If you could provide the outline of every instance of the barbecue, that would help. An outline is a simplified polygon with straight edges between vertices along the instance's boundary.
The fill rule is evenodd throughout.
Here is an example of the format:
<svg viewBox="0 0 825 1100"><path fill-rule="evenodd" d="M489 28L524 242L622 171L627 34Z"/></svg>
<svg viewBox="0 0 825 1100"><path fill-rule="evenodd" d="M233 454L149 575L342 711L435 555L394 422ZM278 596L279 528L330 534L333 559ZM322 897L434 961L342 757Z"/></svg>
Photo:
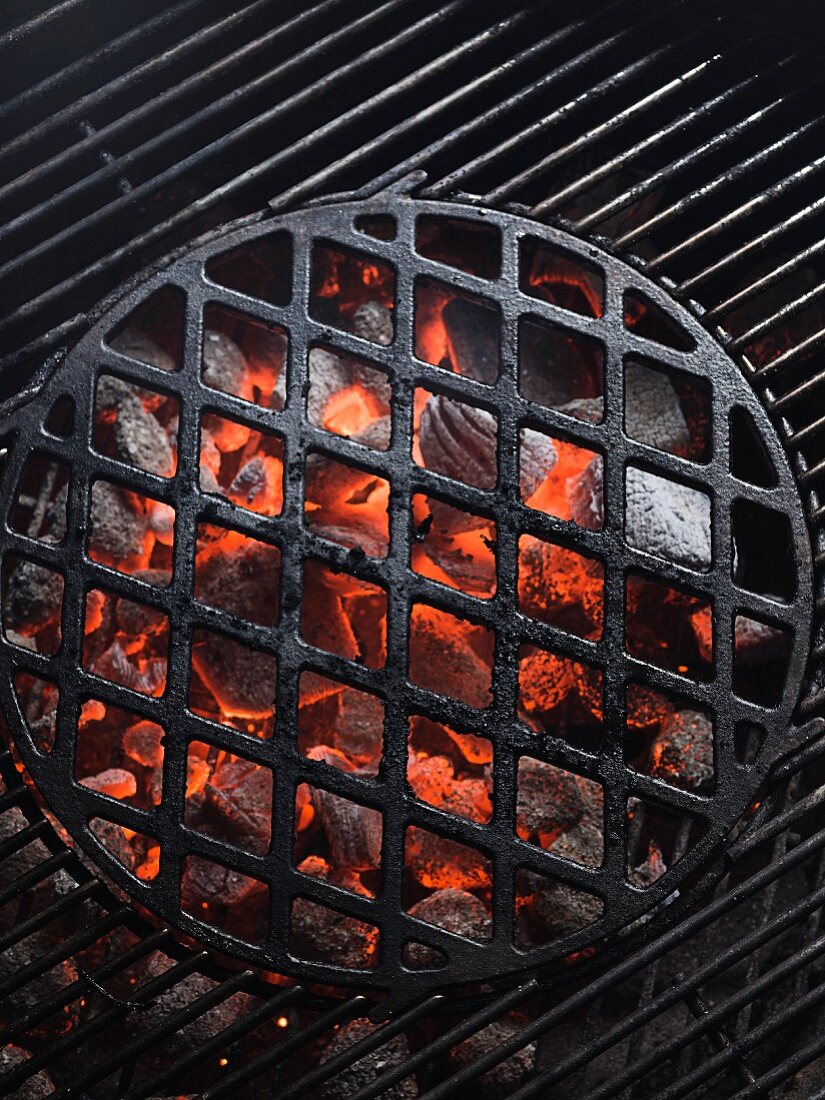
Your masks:
<svg viewBox="0 0 825 1100"><path fill-rule="evenodd" d="M733 14L603 5L592 16L394 0L372 10L332 1L275 16L267 0L231 12L201 0L118 14L78 39L79 0L54 8L39 2L0 41L28 52L64 27L68 56L8 98L7 224L0 226L0 284L9 286L4 331L0 692L7 747L3 759L0 1087L25 1095L384 1096L699 1096L708 1081L719 1095L817 1095L820 871L819 408L818 161L798 151L817 134L815 43L773 30L774 12L750 12L744 42ZM340 86L340 116L325 118L322 91ZM128 1026L125 1051L107 1039Z"/></svg>

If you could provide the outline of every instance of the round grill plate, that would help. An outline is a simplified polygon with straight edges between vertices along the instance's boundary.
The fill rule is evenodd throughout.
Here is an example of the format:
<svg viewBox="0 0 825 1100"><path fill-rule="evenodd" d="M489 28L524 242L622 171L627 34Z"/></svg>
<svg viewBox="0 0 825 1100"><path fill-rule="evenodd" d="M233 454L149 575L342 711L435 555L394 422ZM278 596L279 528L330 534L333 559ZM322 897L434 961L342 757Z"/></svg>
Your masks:
<svg viewBox="0 0 825 1100"><path fill-rule="evenodd" d="M2 480L4 558L24 559L63 576L61 643L55 654L36 653L7 628L0 644L2 706L20 759L50 812L71 840L130 898L178 931L255 966L309 980L398 989L503 978L580 951L636 920L679 887L735 825L780 744L799 694L811 625L811 563L802 507L777 434L740 371L689 312L623 261L557 230L506 213L384 194L371 200L319 205L220 236L179 257L110 306L54 372L40 394L9 419L13 437ZM491 868L492 939L477 943L410 917L404 894L404 837L412 825L480 852ZM382 815L381 884L373 898L299 872L294 864L294 792L302 782L338 794ZM263 852L201 834L183 821L187 750L193 740L273 769L271 841ZM277 658L275 735L264 738L199 717L188 705L193 633L207 626ZM710 794L683 789L633 769L625 758L627 690L630 683L650 686L712 716L715 786ZM518 759L526 754L599 784L604 796L604 859L588 868L520 838L515 828ZM164 729L164 760L158 805L140 808L79 784L74 765L78 726L92 697L153 722ZM385 742L378 776L348 774L298 752L297 733L298 677L308 668L374 693L384 702ZM601 638L587 639L530 621L516 601L518 540L527 531L599 557L604 568L604 622ZM409 715L423 715L489 739L494 749L493 817L480 824L417 800L406 778ZM280 547L280 615L276 626L262 627L192 599L197 525L214 522ZM384 667L372 668L314 648L301 635L303 562L310 557L377 586L386 594L388 624ZM496 522L496 595L482 601L410 572L412 495L426 492ZM89 553L90 486L101 478L167 504L175 511L172 584L160 588L93 561ZM493 702L481 711L428 692L408 677L410 603L422 602L485 627L494 637ZM283 330L289 346L285 408L276 411L209 388L200 377L204 311L214 304ZM376 451L312 425L307 419L308 349L317 343L368 359L387 374L392 388L392 433L388 450ZM84 667L83 643L90 590L114 592L165 615L170 633L165 688L155 696L107 681ZM379 559L331 543L309 530L304 512L305 459L312 451L355 464L390 482L388 553ZM214 414L277 434L284 446L284 499L280 515L261 516L206 491L199 476L200 420ZM410 461L415 390L419 387L489 411L497 418L498 484L485 490L450 481ZM96 386L103 373L179 401L177 472L166 478L98 453L92 437ZM519 652L528 643L596 670L601 693L601 745L584 748L527 726L517 715ZM500 371L490 385L428 364L416 356L416 290L424 279L484 301L498 318ZM531 511L519 497L518 440L525 427L603 457L605 514L599 530ZM713 667L704 679L628 651L625 595L630 575L689 593L703 606L713 638ZM567 339L597 341L603 352L604 417L597 424L527 398L520 387L519 360L527 324L562 329ZM672 377L693 379L708 396L707 454L699 461L655 449L628 432L623 391L628 356ZM629 544L624 488L630 468L702 493L711 520L710 560L700 568ZM369 343L310 311L309 293L320 248L348 251L393 271L392 343ZM246 876L267 892L268 931L252 944L181 908L182 861L193 855ZM732 546L732 518L741 506L767 509L787 526L796 582L783 599L739 584ZM310 899L376 929L374 965L363 971L296 956L288 932L295 897ZM600 900L603 916L532 949L516 945L515 881L523 869ZM121 354L107 340L142 303L169 286L186 297L181 367L169 372ZM785 687L774 706L741 699L733 692L734 620L738 614L786 630L790 639ZM66 533L60 543L22 533L11 521L22 470L35 452L69 469ZM212 280L213 260L243 246L258 247L275 233L288 243L290 300L275 305ZM420 220L444 218L481 228L495 241L496 261L485 279L425 256L420 246ZM600 286L601 305L588 313L547 300L524 282L524 257L538 248L560 254ZM641 805L679 821L680 848L666 872L648 886L629 875L627 849ZM108 820L151 839L160 849L158 874L143 881L116 859L88 823ZM743 412L755 426L773 475L770 488L749 484L733 475L729 461L730 423ZM53 748L39 748L15 686L25 674L60 689ZM631 302L642 299L685 338L680 351L633 329ZM435 971L411 971L403 961L410 940L438 949L445 964ZM765 736L755 761L745 766L735 755L735 730L747 722ZM60 437L48 428L50 410L65 397L74 405L72 434ZM376 220L392 233L371 237L362 227Z"/></svg>

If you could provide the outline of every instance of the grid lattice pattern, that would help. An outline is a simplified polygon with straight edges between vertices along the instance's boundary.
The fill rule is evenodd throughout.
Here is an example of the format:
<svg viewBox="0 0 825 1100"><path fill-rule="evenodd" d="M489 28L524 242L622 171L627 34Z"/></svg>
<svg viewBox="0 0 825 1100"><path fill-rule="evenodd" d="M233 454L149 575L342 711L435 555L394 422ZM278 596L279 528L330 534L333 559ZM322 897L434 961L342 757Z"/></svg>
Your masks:
<svg viewBox="0 0 825 1100"><path fill-rule="evenodd" d="M27 770L64 828L136 901L187 934L273 970L327 981L351 978L345 968L294 958L287 935L295 896L327 905L379 930L377 965L358 980L381 987L494 978L569 954L618 929L667 896L735 823L792 714L807 651L810 609L809 552L790 469L764 413L736 369L687 313L677 315L693 350L676 350L651 341L624 324L626 291L639 291L674 318L677 310L664 293L625 265L562 233L510 215L461 207L460 217L499 228L500 274L486 280L416 254L416 217L456 216L456 207L386 194L365 202L313 208L211 242L181 259L115 306L62 363L41 397L19 414L18 436L5 471L4 550L63 575L60 650L40 655L4 636L2 701ZM492 941L481 946L416 920L404 910L404 835L412 825L474 848L492 863ZM628 768L624 752L626 693L630 681L676 695L713 715L716 786L712 797L680 789ZM381 888L375 897L358 896L299 872L292 862L296 786L305 782L381 813ZM162 797L152 809L139 809L76 782L73 750L81 708L90 696L156 723L165 730ZM530 755L600 783L604 791L605 851L601 866L585 867L522 841L515 831L518 759ZM274 771L271 835L266 852L244 850L185 826L187 755L192 741L216 746ZM351 775L299 754L296 741L300 675L308 669L379 695L385 708L384 752L377 777ZM488 739L494 745L493 818L482 825L416 800L406 782L409 715L424 715ZM187 705L195 631L212 629L277 661L275 726L272 738L252 736L196 715ZM604 572L604 628L599 639L580 637L521 613L516 597L520 537L527 534L554 540L600 559ZM382 453L314 426L306 417L307 352L317 342L369 359L388 374L392 388L390 445ZM280 328L288 340L286 403L281 411L262 407L204 385L201 370L204 311L216 303ZM628 355L704 380L710 396L710 462L699 464L642 443L626 432L624 382ZM109 568L88 554L88 518L93 484L102 478L174 509L173 583L165 588ZM500 321L500 371L491 384L447 372L414 357L416 282L427 277L495 305ZM377 586L386 595L386 655L381 668L368 667L312 646L301 636L302 586L307 558ZM493 701L485 710L432 694L409 678L411 606L418 602L484 626L494 634ZM526 399L519 386L520 325L525 315L600 342L604 350L604 416L595 424ZM153 694L110 682L83 667L88 592L103 588L165 615L169 636L164 689ZM602 745L594 752L531 730L518 720L520 647L534 645L599 670L602 689ZM275 626L249 622L193 599L198 528L217 524L280 549L280 613ZM626 639L627 576L638 575L693 594L712 607L713 668L706 681L631 654ZM411 571L411 500L421 493L495 522L496 591L484 601ZM387 556L368 557L322 539L306 523L304 481L309 452L359 466L390 483ZM318 241L366 254L394 269L394 339L390 345L368 344L311 316L312 249ZM630 546L625 533L626 476L629 464L699 491L711 501L711 567L699 570ZM180 412L175 476L163 476L101 454L93 446L95 386L107 374L177 400ZM258 514L202 489L200 429L204 412L276 435L283 446L283 503L276 515ZM497 421L497 481L489 490L464 484L411 462L417 387L491 412ZM593 530L530 508L518 493L520 434L526 427L603 456L604 523ZM268 888L270 930L261 944L244 943L181 909L181 868L186 858L208 859ZM743 500L785 515L793 538L798 583L789 601L742 588L734 579L731 510ZM524 867L601 898L605 915L587 927L528 953L514 943L514 881ZM170 284L187 296L182 367L167 372L120 355L106 343L107 334L151 292ZM733 622L738 613L781 625L794 635L784 695L772 709L733 695ZM292 294L288 305L270 305L211 282L204 273L209 258L276 229L291 236ZM518 264L524 242L536 238L596 266L603 281L603 310L593 317L543 301L524 292ZM25 458L36 448L70 469L66 533L61 543L33 540L7 520ZM634 797L695 822L691 843L679 863L644 891L628 880L628 801ZM11 680L21 670L57 683L61 692L54 745L47 753L36 748L19 711ZM777 476L772 488L749 485L730 474L728 457L730 413L744 408L756 424ZM88 825L93 817L111 821L159 842L157 877L139 882L98 845ZM403 964L404 945L412 939L444 951L448 966L435 974L411 974ZM762 756L748 768L735 759L734 728L744 721L767 731ZM67 395L74 404L74 433L61 439L43 427L53 402ZM393 240L367 238L355 225L364 216L390 216L396 225Z"/></svg>

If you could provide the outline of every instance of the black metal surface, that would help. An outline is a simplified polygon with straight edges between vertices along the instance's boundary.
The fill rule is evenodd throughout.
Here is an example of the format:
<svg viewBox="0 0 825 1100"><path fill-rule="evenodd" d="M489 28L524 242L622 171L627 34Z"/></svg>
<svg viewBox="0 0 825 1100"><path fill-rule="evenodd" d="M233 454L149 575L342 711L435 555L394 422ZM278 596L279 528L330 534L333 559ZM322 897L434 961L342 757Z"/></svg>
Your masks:
<svg viewBox="0 0 825 1100"><path fill-rule="evenodd" d="M672 893L733 827L787 736L809 647L811 596L807 535L791 472L768 419L734 364L711 342L699 323L629 266L564 234L509 214L384 194L364 202L316 206L219 237L157 271L150 281L111 306L56 370L31 405L17 409L1 430L14 438L5 467L3 553L37 562L64 576L61 649L50 657L2 640L3 706L26 769L62 827L128 894L173 927L256 964L308 980L349 981L390 991L399 1003L432 985L503 979L605 939ZM483 945L451 935L406 914L402 894L406 829L427 827L486 854L493 866L493 941ZM297 872L293 862L295 790L304 781L379 810L383 819L382 889L373 900ZM625 696L631 680L676 694L713 715L716 786L711 797L678 790L625 765ZM195 739L275 770L270 851L261 857L187 827L183 819L187 749ZM143 811L78 784L74 766L80 706L89 695L153 721L165 729L163 797L156 809ZM525 752L601 783L605 797L605 859L594 871L518 839L515 822L517 760ZM187 708L193 631L204 626L277 655L276 732L271 742L197 717ZM639 571L712 598L716 677L707 684L632 657L623 641L626 576ZM553 535L598 555L605 568L605 627L600 641L588 641L529 619L517 608L517 545L523 533ZM428 806L415 798L405 779L409 720L416 714L488 737L494 747L494 818L484 826ZM171 631L166 689L155 699L102 679L83 666L82 651L87 593L101 587L165 611ZM352 777L298 750L298 679L306 668L371 691L385 701L384 753L378 777ZM353 354L359 349L387 369L393 391L391 447L381 454L312 426L305 413L309 349L319 340ZM427 275L496 303L502 319L501 374L494 386L451 374L415 359L414 285ZM212 521L280 546L282 616L276 628L262 627L193 602L196 530ZM366 668L310 646L301 636L302 562L311 558L381 586L389 601L385 668ZM624 360L634 354L706 381L711 389L710 464L690 462L633 440L624 430ZM605 349L605 423L593 426L525 399L519 388L519 321L539 317L600 341ZM91 484L101 476L170 505L176 514L173 582L164 590L97 563L88 556ZM279 413L218 393L200 378L204 309L216 303L285 330L289 347L287 406ZM518 651L526 641L587 663L603 676L604 720L601 752L588 753L558 737L539 737L518 720ZM494 704L484 711L432 694L410 682L409 615L419 601L485 625L495 635ZM426 493L496 521L497 595L487 601L457 593L410 571L413 493ZM204 491L199 481L201 417L211 411L279 433L285 445L285 499L280 516L260 517ZM172 482L96 454L92 441L95 382L108 373L179 398L178 472ZM390 482L388 557L377 561L313 536L304 519L304 467L311 452L354 463ZM695 487L711 496L713 563L706 574L635 549L625 540L624 479L629 464ZM309 302L309 255L319 239L391 265L395 274L394 342L378 348L312 319ZM518 494L518 433L527 426L588 447L606 456L606 525L600 532L535 512ZM477 490L412 464L412 402L419 385L494 412L498 425L498 481L495 491ZM213 859L269 885L270 932L261 946L238 941L180 909L182 865L187 854ZM789 518L799 582L791 602L738 587L734 579L731 515L740 500L760 503ZM292 957L288 943L291 900L298 895L329 903L380 929L379 961L373 970L358 973ZM515 945L515 871L524 865L602 898L604 918L532 952ZM793 628L795 638L783 698L774 709L736 698L732 691L733 618L741 612ZM598 265L606 285L604 315L593 319L526 295L519 283L519 255L531 238ZM175 374L128 360L108 346L107 338L153 292L169 285L183 290L187 304L183 367ZM287 231L293 244L292 301L285 307L268 305L210 282L204 268L213 258L276 231ZM71 472L66 539L55 546L15 531L10 518L23 466L34 451L63 462ZM458 216L500 232L501 276L493 281L467 275L416 254L414 229L420 216ZM685 854L646 890L629 882L628 800L638 796L689 818ZM758 425L777 478L768 490L739 481L729 472L728 427L733 408L747 409ZM17 703L12 682L21 670L58 684L60 699L55 747L48 753L37 749ZM142 883L94 838L90 819L106 818L160 843L160 874ZM625 293L645 294L680 326L694 350L676 351L634 333L624 324ZM403 964L403 947L411 938L442 950L450 963L434 972L411 971ZM737 762L733 731L739 722L757 723L767 734L758 758L747 768ZM74 407L74 435L61 441L43 427L50 408L68 397ZM365 240L357 218L393 217L397 231L392 241Z"/></svg>
<svg viewBox="0 0 825 1100"><path fill-rule="evenodd" d="M340 95L328 95L329 115L342 114L315 143L308 139L319 116L306 114L286 137L274 126L245 160L222 157L219 144L187 181L205 201L170 193L128 213L111 237L93 232L39 270L43 303L4 345L9 350L35 340L41 350L64 342L89 324L85 312L118 280L195 230L254 210L278 192L306 198L325 190L360 187L424 166L434 181L463 170L462 188L492 194L550 155L549 169L506 193L527 208L546 208L578 233L614 239L637 229L667 204L673 213L639 236L632 248L648 259L689 241L658 273L707 309L706 323L719 325L778 427L800 481L815 552L817 607L810 687L799 713L814 718L824 712L821 684L822 493L823 372L816 305L821 291L823 205L815 176L799 179L798 170L821 153L821 130L808 130L806 143L787 146L704 197L709 180L822 113L813 80L822 44L817 6L799 2L786 6L644 5L568 14L525 5L521 25L495 33L473 69L454 57L432 85L423 76L393 112L370 112L377 85L359 92L361 110L341 113ZM656 938L640 950L630 939L621 960L605 955L605 970L590 966L573 992L564 992L564 975L501 998L482 1017L426 1001L410 1012L411 1060L390 1071L426 1095L479 1096L481 1075L535 1036L544 1070L533 1085L538 1095L587 1096L609 1080L612 1092L642 1099L684 1080L691 1096L822 1095L822 1015L811 998L783 1028L783 1011L823 981L815 956L823 903L821 724L817 718L800 750L774 768L740 835L704 885L707 906L685 920L677 905L654 917ZM56 1089L142 1096L210 1089L210 1095L305 1095L366 1053L367 1039L309 1075L319 1047L300 1043L315 1016L311 1000L299 999L286 1027L264 1034L254 1013L212 1023L212 1045L194 1038L178 1075L167 1036L138 1054L135 1039L124 1044L122 1020L134 1032L145 1010L124 1008L94 1030L87 1023L99 1010L84 978L61 994L31 986L31 1006L2 1030L35 1056L2 1076L6 1092L38 1079L47 1065ZM117 76L128 90L130 69L163 54L160 37L139 38L146 5L122 7L135 29L133 53L107 56L105 20L84 37L89 63L75 40L67 50L43 51L40 35L65 31L65 18L89 5L26 3L27 26L16 35L17 12L2 13L4 57L25 62L28 43L38 64L18 71L51 81L14 124L27 158L26 129L56 117L50 154L78 140L56 109L98 87L100 104ZM85 873L56 837L28 845L30 864L3 863L5 901L29 898L34 882L52 883L64 866L82 883ZM536 1025L457 1076L447 1048L519 1003ZM714 1077L701 1082L686 1076L712 1056L682 997L693 986L725 1018L721 1025L737 1049L712 1063ZM160 948L178 960L186 951L136 923L139 945L110 962L88 964L104 986L131 971L143 986L134 958ZM3 819L38 820L6 756L1 761L8 788L0 803ZM80 887L65 897L94 926L107 895ZM83 1028L69 1022L59 1045L43 1040L40 1029L82 1002ZM649 54L655 58L598 100L588 89ZM621 127L591 132L653 92L648 104ZM752 370L805 342L805 353L756 378ZM249 979L259 1007L276 1013L283 994L259 989ZM277 179L247 170L282 149ZM119 1069L101 1076L100 1047L120 1051ZM477 29L518 13L479 7ZM454 43L469 35L464 9L453 14ZM742 1058L758 1081L743 1092L736 1066ZM431 59L449 48L444 36L433 35ZM209 26L219 5L192 9ZM153 141L169 115L134 139ZM723 233L702 237L701 229L724 219ZM111 118L129 109L123 99L111 98ZM388 1084L386 1075L360 1097L377 1094ZM84 215L67 205L63 226ZM399 69L390 63L383 80L397 82ZM515 136L500 155L488 155L502 140ZM160 90L138 86L135 102ZM52 181L55 193L73 179L64 175ZM671 99L654 93L678 81ZM20 386L14 367L4 391ZM419 63L424 55L407 50L404 60ZM665 40L676 45L664 58L658 51ZM173 968L167 986L183 989ZM485 155L484 172L469 167ZM285 1036L296 1039L281 1058Z"/></svg>

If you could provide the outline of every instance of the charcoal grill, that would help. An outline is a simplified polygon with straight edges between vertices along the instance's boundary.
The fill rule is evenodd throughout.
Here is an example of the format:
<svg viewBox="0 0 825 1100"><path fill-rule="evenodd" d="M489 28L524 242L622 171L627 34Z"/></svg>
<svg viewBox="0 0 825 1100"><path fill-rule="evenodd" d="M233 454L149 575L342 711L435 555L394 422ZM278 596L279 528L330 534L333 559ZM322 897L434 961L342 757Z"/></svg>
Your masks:
<svg viewBox="0 0 825 1100"><path fill-rule="evenodd" d="M9 215L0 232L0 278L7 290L3 504L7 516L27 457L42 451L71 470L68 539L54 547L5 526L5 549L64 574L62 647L50 658L3 639L1 695L11 738L4 758L7 879L0 896L17 913L0 938L9 959L0 988L16 1011L2 1024L9 1055L2 1086L137 1097L195 1090L202 1095L304 1095L342 1075L362 1100L407 1081L428 1097L466 1095L479 1077L488 1095L672 1096L765 1095L789 1080L799 1097L820 1095L822 852L819 485L822 468L820 258L815 45L776 34L773 13L749 12L744 43L737 15L610 6L578 21L538 8L388 3L374 10L333 2L275 17L264 0L233 12L193 1L101 20L93 41L68 36L66 66L48 68L6 103ZM138 706L167 729L163 801L145 814L78 785L71 766L79 705L91 685L81 659L85 591L96 583L165 611L173 634L167 692ZM515 651L521 639L546 645L603 671L603 750L585 754L558 740L543 746L546 758L601 783L605 792L605 863L595 872L527 846L514 835L515 758L532 744L515 721ZM563 525L529 511L517 495L518 430L526 425L605 455L605 529L564 531L569 544L600 555L606 567L604 636L595 644L525 620L513 603L518 532L558 533ZM317 340L357 355L363 343L312 315L307 301L312 241L321 239L387 263L395 270L395 340L368 350L393 383L391 448L380 455L315 429L304 417L308 347ZM403 831L411 821L482 849L494 864L493 942L473 945L409 918L401 896ZM185 708L189 634L200 623L278 653L278 731L270 744L204 722ZM263 857L193 833L182 825L186 739L194 735L275 769L273 844ZM298 872L290 860L294 787L312 781L383 813L382 893L357 899ZM627 767L622 744L626 679L631 676L713 709L716 786L712 797L677 791ZM298 755L289 742L299 675L308 666L386 697L384 767L372 786ZM414 801L403 780L409 708L487 734L495 746L495 819L486 827L452 818ZM248 627L188 601L198 514L280 545L286 588L276 629ZM629 568L713 596L714 678L707 685L627 655L623 639L624 575ZM162 593L87 559L88 484L101 475L174 506L177 516L174 586ZM194 490L199 414L205 409L265 428L285 441L285 510L274 520L241 514ZM390 623L384 669L360 668L300 640L300 561L308 554L387 590ZM411 598L484 624L496 632L495 703L482 715L414 686L405 673ZM486 605L409 573L410 494L419 490L496 519L497 596ZM212 301L286 331L289 347L287 408L275 413L207 389L199 379L203 308ZM626 433L621 379L628 353L712 383L710 462L698 465L647 448ZM379 563L318 538L303 522L302 476L308 450L364 466L392 484L389 555ZM179 477L166 483L95 452L91 414L98 375L106 372L177 397L181 410ZM426 364L414 354L414 287L428 276L495 304L501 319L501 375L490 387ZM527 315L603 342L606 418L594 425L527 401L519 389L519 320ZM417 384L492 411L498 419L498 484L486 495L411 464L411 406ZM628 545L623 516L627 464L688 484L711 501L712 568L696 572ZM180 862L193 852L266 882L270 898L269 935L255 946L190 915L180 905ZM600 897L604 918L538 951L513 947L513 874L522 861ZM358 974L297 957L288 947L289 899L300 893L375 924L382 940L379 966ZM740 500L772 510L790 531L783 568L796 579L785 599L736 584L730 516ZM774 707L732 694L733 614L748 611L793 634L783 693ZM592 319L530 297L519 282L519 250L529 238L597 269L605 285L604 313ZM154 292L173 286L187 298L182 370L167 374L118 354L109 337ZM415 249L417 216L492 225L500 236L501 277L486 281L432 261ZM212 259L276 233L291 239L291 301L274 306L208 276ZM628 796L683 815L682 856L647 890L628 883ZM158 839L161 873L149 883L130 876L88 828L97 815ZM39 751L21 714L12 683L21 670L57 683L61 693L54 751ZM1 45L32 56L94 0L72 0L8 28ZM750 418L772 471L768 488L728 462L731 414ZM681 351L634 333L625 320L624 293L643 294L687 339ZM408 937L444 950L446 968L416 974L402 963ZM328 1045L335 1030L370 1013L375 1021L348 1050ZM127 1018L136 1029L125 1050L111 1051L106 1031ZM95 694L135 709L134 694L95 681ZM364 218L393 219L388 240L363 235ZM52 408L74 407L71 431L55 431ZM471 1045L501 1018L518 1021L481 1047ZM322 94L335 86L344 109L328 118ZM737 739L745 722L765 731L759 745ZM138 964L157 950L169 968L148 973ZM38 951L19 951L50 928L57 937ZM272 970L299 981L281 990L266 977ZM94 953L120 934L123 954ZM260 160L259 134L274 140L272 156ZM819 29L801 4L794 20ZM160 1050L177 1043L174 1065Z"/></svg>

